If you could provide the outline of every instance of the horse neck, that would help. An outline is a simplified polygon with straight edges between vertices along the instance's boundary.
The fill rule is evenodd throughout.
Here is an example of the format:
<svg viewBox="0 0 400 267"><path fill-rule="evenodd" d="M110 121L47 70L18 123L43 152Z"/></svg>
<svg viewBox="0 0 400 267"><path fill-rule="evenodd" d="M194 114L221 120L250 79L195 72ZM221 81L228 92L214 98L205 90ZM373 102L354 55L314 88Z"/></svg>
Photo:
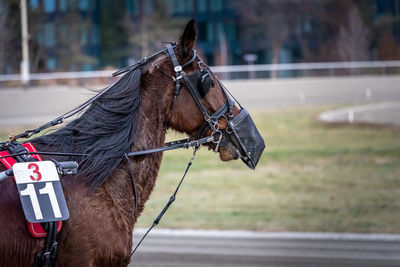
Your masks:
<svg viewBox="0 0 400 267"><path fill-rule="evenodd" d="M124 164L122 168L115 173L107 185L111 187L114 192L119 191L131 196L130 208L134 206L132 183L129 168L130 168L133 173L136 184L138 197L138 210L129 214L135 214L133 219L134 223L143 210L145 202L147 201L155 185L156 180L161 163L162 157L162 153L155 153L132 158L131 157L129 166ZM163 104L164 97L156 94L158 90L146 88L142 93L141 107L139 113L139 125L137 129L136 136L134 143L131 147L131 151L139 151L153 148L162 147L164 144L166 131L164 114L165 110Z"/></svg>

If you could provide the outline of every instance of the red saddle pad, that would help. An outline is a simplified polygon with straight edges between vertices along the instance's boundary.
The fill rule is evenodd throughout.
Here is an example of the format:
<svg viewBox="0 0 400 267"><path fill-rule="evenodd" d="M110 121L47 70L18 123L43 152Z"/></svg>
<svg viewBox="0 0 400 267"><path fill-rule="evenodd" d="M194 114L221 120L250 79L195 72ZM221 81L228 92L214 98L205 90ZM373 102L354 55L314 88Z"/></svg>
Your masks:
<svg viewBox="0 0 400 267"><path fill-rule="evenodd" d="M43 228L40 223L35 223L27 222L29 231L32 236L38 238L45 237L48 235L47 234ZM7 169L11 169L12 167L16 162L12 157L7 157L9 158L4 158L0 159L0 161ZM37 152L37 151L34 146L30 143L26 143L21 145L26 148L29 152ZM61 232L60 231L62 227L62 221L57 221L57 232ZM36 154L32 154L31 156L39 161L42 161L40 155ZM1 151L0 153L0 157L9 155L10 154L6 151Z"/></svg>

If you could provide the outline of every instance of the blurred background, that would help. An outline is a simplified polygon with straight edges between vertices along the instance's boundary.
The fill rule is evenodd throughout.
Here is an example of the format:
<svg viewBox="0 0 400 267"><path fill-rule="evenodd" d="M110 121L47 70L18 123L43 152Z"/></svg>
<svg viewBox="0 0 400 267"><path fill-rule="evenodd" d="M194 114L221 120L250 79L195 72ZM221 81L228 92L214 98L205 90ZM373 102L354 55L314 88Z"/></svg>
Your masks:
<svg viewBox="0 0 400 267"><path fill-rule="evenodd" d="M383 61L399 59L400 25L399 16L400 2L396 0L364 0L360 1L328 0L319 1L307 0L291 0L271 1L252 0L246 1L224 0L97 0L27 0L29 68L32 73L63 71L86 71L120 67L130 64L163 46L162 41L175 41L185 23L191 18L195 18L198 26L198 38L197 47L211 66L232 65L353 61ZM20 65L22 58L22 45L20 0L5 0L0 2L0 74L15 74L20 72ZM294 69L286 71L272 71L265 73L257 73L256 77L290 77L304 75L304 71ZM370 74L397 70L369 70ZM346 74L349 70L341 70L341 74ZM244 77L237 74L232 77ZM319 71L324 75L328 73Z"/></svg>
<svg viewBox="0 0 400 267"><path fill-rule="evenodd" d="M196 48L234 96L248 109L266 142L267 147L256 170L251 172L239 161L222 163L216 154L201 150L176 201L155 232L144 242L132 266L400 266L400 0L169 0L2 0L0 7L0 140L5 141L9 133L16 133L49 121L75 107L114 80L110 75L115 69L128 65L162 48L165 41L176 41L188 20L195 17L198 32ZM165 152L156 187L140 219L134 237L134 243L157 215L173 191L192 151ZM180 138L175 132L168 132L168 139Z"/></svg>

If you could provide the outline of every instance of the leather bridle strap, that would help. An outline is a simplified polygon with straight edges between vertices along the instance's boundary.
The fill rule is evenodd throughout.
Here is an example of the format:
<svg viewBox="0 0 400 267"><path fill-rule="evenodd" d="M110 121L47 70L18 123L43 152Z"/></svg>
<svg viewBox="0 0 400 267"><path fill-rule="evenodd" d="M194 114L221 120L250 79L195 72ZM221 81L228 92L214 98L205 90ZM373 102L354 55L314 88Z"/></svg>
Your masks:
<svg viewBox="0 0 400 267"><path fill-rule="evenodd" d="M175 88L174 93L173 106L174 106L176 99L179 93L180 85L180 79L182 79L183 68L190 65L197 57L197 53L195 49L193 49L193 55L191 59L183 64L184 65L180 65L175 53L174 50L175 45L171 43L166 45L166 49L165 51L172 64L174 68L175 76L173 78L175 82Z"/></svg>
<svg viewBox="0 0 400 267"><path fill-rule="evenodd" d="M222 140L223 136L222 132L218 128L218 121L221 117L225 117L229 121L232 117L232 102L224 88L215 76L214 77L218 82L227 100L225 104L221 107L213 114L209 114L209 113L201 101L201 97L198 91L193 85L186 73L182 70L182 66L180 65L178 61L174 50L172 44L168 44L166 50L169 59L174 68L176 78L173 78L176 84L172 106L172 110L173 109L176 98L179 93L180 84L180 79L182 81L189 92L192 96L196 104L200 110L206 122L201 126L200 137L206 132L207 128L205 124L208 124L212 131L212 135L215 137L213 141L216 144L215 151L217 151ZM184 67L193 61L198 57L195 50L193 50L194 55L191 60L184 64ZM229 115L228 119L224 115L227 111ZM201 63L201 59L199 59L199 68ZM207 70L210 71L207 66ZM169 119L168 122L169 125Z"/></svg>
<svg viewBox="0 0 400 267"><path fill-rule="evenodd" d="M234 104L234 102L229 98L228 97L229 105L227 101L224 105L223 105L211 116L211 120L217 120L222 117L224 117L227 109L229 110ZM210 129L209 125L207 121L206 120L203 124L197 131L193 136L195 137L193 138L199 138L200 136L204 136L209 129Z"/></svg>
<svg viewBox="0 0 400 267"><path fill-rule="evenodd" d="M180 86L180 82L179 81L182 77L181 75L182 71L182 67L179 63L177 58L174 52L172 44L167 44L166 47L166 51L169 58L174 67L175 75L174 82L175 80L175 86L173 104L173 106L179 93Z"/></svg>
<svg viewBox="0 0 400 267"><path fill-rule="evenodd" d="M198 92L192 85L186 73L182 73L183 81L184 84L189 91L193 98L200 110L203 114L207 122L210 118L211 117L202 103L200 99L200 96Z"/></svg>
<svg viewBox="0 0 400 267"><path fill-rule="evenodd" d="M215 116L209 114L206 109L202 103L200 99L201 98L198 92L192 85L188 77L182 68L178 61L174 50L172 45L168 43L167 47L166 52L174 68L176 78L174 80L176 84L174 95L174 103L179 92L180 87L179 83L181 79L193 98L203 115L205 119L213 131L213 132L217 131L214 124L211 120ZM186 66L197 58L196 50L193 50L194 55L188 62L183 65ZM229 109L229 103L228 106Z"/></svg>

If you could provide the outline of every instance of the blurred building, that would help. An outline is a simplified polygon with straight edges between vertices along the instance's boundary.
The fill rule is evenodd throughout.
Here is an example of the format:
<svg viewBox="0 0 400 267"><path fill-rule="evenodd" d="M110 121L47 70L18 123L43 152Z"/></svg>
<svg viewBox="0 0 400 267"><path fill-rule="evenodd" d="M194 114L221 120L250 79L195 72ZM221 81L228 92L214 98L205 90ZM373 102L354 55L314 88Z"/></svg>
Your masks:
<svg viewBox="0 0 400 267"><path fill-rule="evenodd" d="M224 65L241 63L237 56L240 56L238 35L239 27L238 21L240 17L235 12L234 1L228 0L191 0L187 1L183 0L173 0L171 3L171 15L174 17L195 18L198 26L198 32L197 45L206 58L209 65Z"/></svg>
<svg viewBox="0 0 400 267"><path fill-rule="evenodd" d="M125 16L133 17L132 24L139 24L140 12L144 12L143 16L149 16L157 10L157 0L142 1L138 0L82 0L78 1L64 0L28 0L29 12L29 23L31 59L32 64L31 69L35 72L66 70L72 71L97 69L108 66L121 66L141 57L140 53L128 54L131 52L129 38L127 31ZM171 18L181 19L182 22L195 17L198 27L198 46L210 64L232 64L239 63L235 54L239 47L237 35L238 28L237 17L233 15L233 8L232 1L226 0L167 0L168 13ZM16 0L15 5L11 5L9 15L13 12L13 26L18 33L19 27L18 8ZM19 67L16 61L13 66L8 66L4 73L14 73L19 71ZM14 44L17 52L20 45L17 40ZM160 29L166 25L161 22L158 26ZM164 41L162 40L150 40L154 42ZM185 24L181 23L180 31ZM0 3L0 13L3 11ZM140 5L144 6L142 11Z"/></svg>
<svg viewBox="0 0 400 267"><path fill-rule="evenodd" d="M66 68L72 71L97 69L109 65L126 65L129 58L139 58L140 55L129 55L120 51L129 49L126 34L121 26L122 17L128 14L138 18L140 10L140 2L145 5L144 10L146 17L155 11L155 1L139 1L135 0L109 1L82 0L78 1L58 0L29 0L30 20L37 20L30 25L31 40L30 44L33 48L33 53L40 53L41 58L37 60L38 65L35 69L50 71L60 70ZM186 21L191 18L195 18L198 26L198 46L210 64L230 64L239 63L233 51L237 51L239 47L237 36L238 27L237 22L237 17L233 16L233 7L230 0L171 0L168 4L170 16L174 18L181 18ZM118 43L112 43L117 39ZM109 42L107 38L114 41ZM158 25L162 28L163 24Z"/></svg>
<svg viewBox="0 0 400 267"><path fill-rule="evenodd" d="M62 70L63 69L71 71L90 70L98 68L101 64L98 59L101 53L100 6L99 1L87 0L74 1L68 0L29 0L29 29L31 36L30 44L33 55L33 64L35 64L35 53L41 57L36 59L38 66L32 66L40 69L44 69L48 71Z"/></svg>
<svg viewBox="0 0 400 267"><path fill-rule="evenodd" d="M210 65L246 64L250 59L250 63L275 63L348 60L383 60L400 58L400 0L333 1L295 0L268 1L254 0L244 1L224 0L40 0L28 0L29 8L29 20L31 67L32 72L93 70L110 66L119 67L139 59L142 55L154 52L158 46L149 44L171 41L190 18L195 18L198 26L198 41L197 46ZM19 0L0 1L0 30L0 51L0 73L19 73L20 49ZM346 42L348 35L359 41L359 45L346 50L349 46ZM350 12L351 7L356 5L355 12ZM12 39L6 29L14 33ZM360 19L353 19L357 15Z"/></svg>

